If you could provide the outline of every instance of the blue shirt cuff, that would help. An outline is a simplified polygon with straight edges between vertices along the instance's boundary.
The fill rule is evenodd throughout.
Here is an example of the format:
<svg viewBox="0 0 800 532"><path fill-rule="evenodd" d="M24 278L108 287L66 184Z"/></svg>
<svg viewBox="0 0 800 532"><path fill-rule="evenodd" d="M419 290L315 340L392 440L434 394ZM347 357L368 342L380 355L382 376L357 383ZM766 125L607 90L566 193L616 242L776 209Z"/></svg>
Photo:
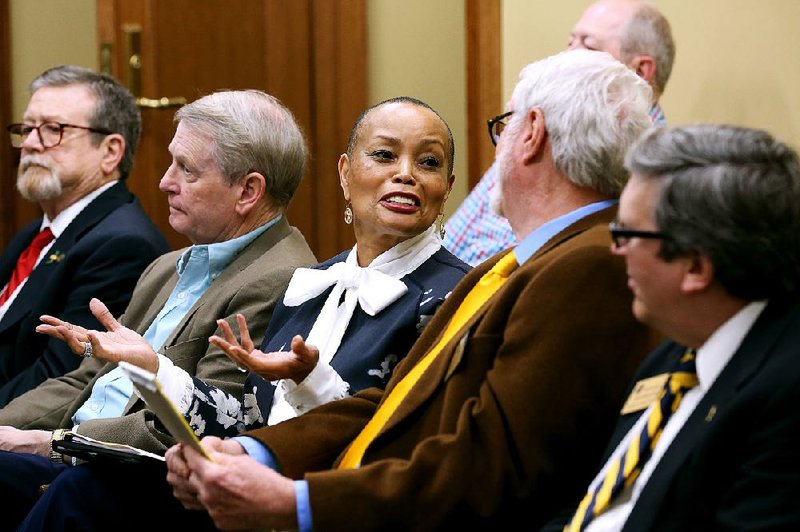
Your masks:
<svg viewBox="0 0 800 532"><path fill-rule="evenodd" d="M242 446L247 454L261 464L271 468L276 471L280 472L280 469L276 459L271 451L257 439L247 436L238 436L233 438L236 441Z"/></svg>
<svg viewBox="0 0 800 532"><path fill-rule="evenodd" d="M298 480L294 482L296 498L296 503L298 526L299 532L312 532L313 529L309 496L308 483L304 480Z"/></svg>

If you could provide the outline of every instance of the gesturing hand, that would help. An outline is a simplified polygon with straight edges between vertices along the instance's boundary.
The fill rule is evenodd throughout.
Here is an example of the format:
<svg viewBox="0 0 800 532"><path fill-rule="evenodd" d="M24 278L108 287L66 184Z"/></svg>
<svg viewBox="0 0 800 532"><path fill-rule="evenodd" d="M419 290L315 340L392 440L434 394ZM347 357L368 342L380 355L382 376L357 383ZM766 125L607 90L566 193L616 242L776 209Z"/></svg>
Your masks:
<svg viewBox="0 0 800 532"><path fill-rule="evenodd" d="M84 342L91 342L93 356L109 362L116 363L123 360L154 373L158 370L158 359L156 354L143 337L134 331L120 324L112 315L106 306L99 299L93 298L89 305L92 312L107 332L86 329L82 327L76 326L52 316L46 315L41 316L42 325L37 326L36 331L65 341L73 352L80 355L84 353Z"/></svg>
<svg viewBox="0 0 800 532"><path fill-rule="evenodd" d="M223 320L218 320L218 325L224 337L215 335L209 338L210 342L221 349L241 367L246 368L267 380L291 379L298 383L302 382L315 367L319 359L319 350L315 347L306 343L300 335L296 335L291 341L291 351L283 351L264 353L255 349L247 327L246 320L242 314L236 314L237 321L242 341L237 341L229 324Z"/></svg>

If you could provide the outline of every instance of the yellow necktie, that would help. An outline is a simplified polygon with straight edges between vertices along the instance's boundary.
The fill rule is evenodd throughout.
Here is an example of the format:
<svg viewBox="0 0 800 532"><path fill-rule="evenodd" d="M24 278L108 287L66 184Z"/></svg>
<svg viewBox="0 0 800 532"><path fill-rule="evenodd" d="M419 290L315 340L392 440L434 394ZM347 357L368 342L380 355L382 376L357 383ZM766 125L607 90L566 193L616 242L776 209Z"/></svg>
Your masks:
<svg viewBox="0 0 800 532"><path fill-rule="evenodd" d="M425 371L440 353L442 349L477 311L483 306L505 281L518 265L513 251L508 253L497 262L494 267L483 276L467 295L454 314L441 338L434 346L391 391L379 407L374 415L348 448L340 464L339 469L355 468L359 466L366 450Z"/></svg>
<svg viewBox="0 0 800 532"><path fill-rule="evenodd" d="M671 373L659 398L654 404L647 421L640 432L633 437L624 454L617 455L605 475L603 482L587 493L565 531L576 532L584 529L592 519L607 509L614 497L626 487L630 487L637 477L646 461L649 459L667 421L673 412L677 410L685 392L698 384L695 366L695 351L690 349L682 357L676 370Z"/></svg>

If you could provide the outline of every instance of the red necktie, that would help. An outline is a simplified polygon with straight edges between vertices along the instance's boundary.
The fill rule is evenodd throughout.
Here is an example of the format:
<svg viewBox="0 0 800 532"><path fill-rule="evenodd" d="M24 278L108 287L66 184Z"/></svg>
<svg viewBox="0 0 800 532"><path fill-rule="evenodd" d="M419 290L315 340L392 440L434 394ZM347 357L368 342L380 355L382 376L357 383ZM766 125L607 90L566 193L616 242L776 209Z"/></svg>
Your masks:
<svg viewBox="0 0 800 532"><path fill-rule="evenodd" d="M41 252L54 238L52 231L47 227L36 235L28 247L22 253L19 258L8 283L2 294L0 294L0 305L4 304L17 288L28 276L32 270Z"/></svg>

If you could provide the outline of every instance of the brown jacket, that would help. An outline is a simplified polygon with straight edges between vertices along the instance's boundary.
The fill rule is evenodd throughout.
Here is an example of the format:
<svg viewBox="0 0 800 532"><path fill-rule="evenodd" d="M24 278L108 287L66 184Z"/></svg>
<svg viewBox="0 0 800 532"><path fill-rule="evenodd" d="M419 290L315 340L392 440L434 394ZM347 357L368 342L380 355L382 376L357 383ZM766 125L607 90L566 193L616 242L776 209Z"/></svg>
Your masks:
<svg viewBox="0 0 800 532"><path fill-rule="evenodd" d="M613 207L583 218L554 237L512 274L503 287L444 349L368 449L359 470L327 471L369 419L384 394L372 388L346 399L325 405L295 420L250 432L274 452L284 475L308 480L314 530L375 529L422 530L454 527L499 529L520 522L525 529L538 528L554 511L578 497L591 479L617 416L629 378L658 338L633 318L623 261L609 252L608 224L617 211ZM503 252L471 271L454 289L388 383L389 391L436 341L458 306L479 278L499 259Z"/></svg>
<svg viewBox="0 0 800 532"><path fill-rule="evenodd" d="M219 332L215 321L223 316L237 331L235 315L240 312L246 317L252 337L257 341L262 338L275 304L282 295L295 269L313 264L316 260L300 232L290 226L284 217L255 240L237 256L211 285L170 335L160 351L182 369L232 394L240 394L245 376L220 349L208 343L208 337ZM97 379L113 369L116 365L95 359L85 359L77 369L61 377L47 380L38 387L17 398L0 411L0 425L9 425L22 429L41 429L72 428L72 416L88 398ZM154 427L155 415L135 396L128 402L123 417L91 420L80 425L78 432L100 440L127 444L162 454L175 442L170 436ZM120 321L142 335L166 302L178 279L175 266L181 250L161 256L145 270L136 286L129 305Z"/></svg>

